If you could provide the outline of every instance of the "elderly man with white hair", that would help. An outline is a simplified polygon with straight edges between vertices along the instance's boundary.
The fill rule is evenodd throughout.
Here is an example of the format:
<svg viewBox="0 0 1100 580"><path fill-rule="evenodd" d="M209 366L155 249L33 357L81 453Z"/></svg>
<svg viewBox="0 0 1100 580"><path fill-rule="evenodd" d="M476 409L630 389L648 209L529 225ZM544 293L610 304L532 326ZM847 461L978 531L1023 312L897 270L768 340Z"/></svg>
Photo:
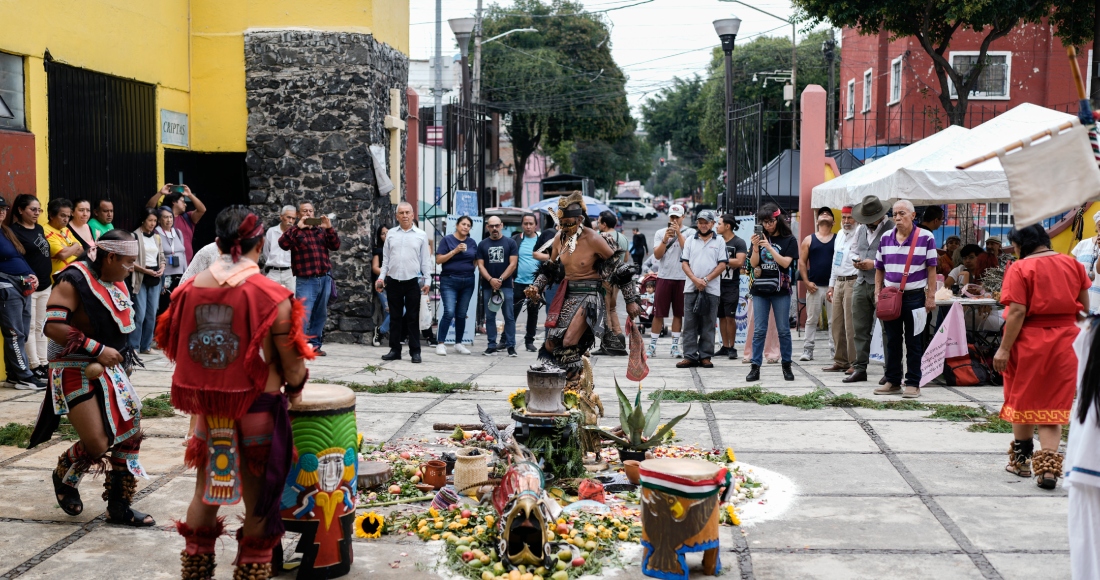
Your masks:
<svg viewBox="0 0 1100 580"><path fill-rule="evenodd" d="M292 205L282 206L278 227L272 227L266 230L262 256L264 260L264 266L263 271L266 277L279 284L292 292L295 292L295 277L291 269L291 252L280 248L278 243L279 239L297 220L297 209Z"/></svg>
<svg viewBox="0 0 1100 580"><path fill-rule="evenodd" d="M906 398L920 397L921 361L924 350L923 337L917 332L913 312L922 308L930 312L935 306L935 285L929 282L936 280L938 257L936 242L932 232L914 225L915 209L911 202L901 199L893 205L894 229L883 234L875 260L875 292L876 302L882 301L882 292L885 287L898 289L901 293L900 316L891 320L883 320L886 359L885 372L886 383L873 392L878 395L898 394ZM904 384L902 376L902 347L904 341L905 367Z"/></svg>
<svg viewBox="0 0 1100 580"><path fill-rule="evenodd" d="M1075 247L1071 253L1084 267L1089 279L1093 283L1088 292L1089 298L1089 314L1100 314L1100 286L1095 283L1098 272L1097 266L1100 255L1100 234L1083 240ZM1100 211L1097 211L1093 216L1097 231L1100 232Z"/></svg>

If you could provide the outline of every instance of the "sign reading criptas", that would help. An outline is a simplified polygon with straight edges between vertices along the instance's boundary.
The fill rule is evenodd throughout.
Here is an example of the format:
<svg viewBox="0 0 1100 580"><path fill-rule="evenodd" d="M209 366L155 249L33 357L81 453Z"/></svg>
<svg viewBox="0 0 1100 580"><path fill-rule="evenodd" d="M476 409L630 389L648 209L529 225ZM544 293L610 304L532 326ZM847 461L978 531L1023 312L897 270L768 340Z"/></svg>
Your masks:
<svg viewBox="0 0 1100 580"><path fill-rule="evenodd" d="M173 145L183 147L189 147L188 126L188 116L187 114L161 109L161 143L164 145Z"/></svg>

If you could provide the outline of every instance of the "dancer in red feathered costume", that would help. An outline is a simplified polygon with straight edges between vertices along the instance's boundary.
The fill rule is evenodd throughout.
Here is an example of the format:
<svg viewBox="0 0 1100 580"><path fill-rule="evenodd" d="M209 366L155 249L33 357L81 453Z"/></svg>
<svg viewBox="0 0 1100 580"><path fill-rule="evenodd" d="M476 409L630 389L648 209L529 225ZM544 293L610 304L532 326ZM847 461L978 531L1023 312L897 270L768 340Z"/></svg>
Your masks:
<svg viewBox="0 0 1100 580"><path fill-rule="evenodd" d="M309 374L303 361L314 356L302 331L303 309L287 289L261 275L256 262L262 250L264 229L255 214L239 205L222 210L215 223L220 257L208 270L185 282L173 293L171 305L158 320L155 337L165 356L176 363L170 398L175 408L197 416L195 434L186 451L186 464L199 470L196 489L185 520L176 526L187 542L182 557L183 579L212 579L214 572L214 542L224 531L218 508L245 500L246 514L242 528L236 533L239 544L234 578L267 578L271 576L272 549L280 540L284 530L278 506L291 461L292 440L287 406L299 398Z"/></svg>

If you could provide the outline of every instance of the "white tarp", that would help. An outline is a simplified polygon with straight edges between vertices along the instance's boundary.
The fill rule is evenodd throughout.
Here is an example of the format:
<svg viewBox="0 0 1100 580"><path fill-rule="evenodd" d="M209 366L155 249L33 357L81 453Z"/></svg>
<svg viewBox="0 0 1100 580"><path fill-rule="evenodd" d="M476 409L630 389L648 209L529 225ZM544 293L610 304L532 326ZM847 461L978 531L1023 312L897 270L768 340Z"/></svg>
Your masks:
<svg viewBox="0 0 1100 580"><path fill-rule="evenodd" d="M874 195L885 201L908 199L916 205L928 205L936 203L1009 202L1010 196L1007 178L999 161L995 158L965 170L957 170L955 165L991 152L1012 142L1072 119L1073 115L1026 103L1014 108L970 130L953 126L891 154L814 188L812 207L854 205L867 195Z"/></svg>

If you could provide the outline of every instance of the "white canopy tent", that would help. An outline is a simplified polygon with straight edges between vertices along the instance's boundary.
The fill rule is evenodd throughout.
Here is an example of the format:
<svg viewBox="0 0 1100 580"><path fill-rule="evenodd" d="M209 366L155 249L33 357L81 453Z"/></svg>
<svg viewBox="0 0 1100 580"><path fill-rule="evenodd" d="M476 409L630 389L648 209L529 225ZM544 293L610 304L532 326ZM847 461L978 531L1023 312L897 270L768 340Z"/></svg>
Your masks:
<svg viewBox="0 0 1100 580"><path fill-rule="evenodd" d="M908 199L916 205L955 203L1008 202L1011 198L1007 179L999 161L995 158L965 170L955 169L957 164L983 155L1025 137L1072 119L1073 115L1026 103L1014 108L970 130L954 125L940 132L813 189L812 207L839 207L859 203L865 195L873 195L885 201Z"/></svg>

